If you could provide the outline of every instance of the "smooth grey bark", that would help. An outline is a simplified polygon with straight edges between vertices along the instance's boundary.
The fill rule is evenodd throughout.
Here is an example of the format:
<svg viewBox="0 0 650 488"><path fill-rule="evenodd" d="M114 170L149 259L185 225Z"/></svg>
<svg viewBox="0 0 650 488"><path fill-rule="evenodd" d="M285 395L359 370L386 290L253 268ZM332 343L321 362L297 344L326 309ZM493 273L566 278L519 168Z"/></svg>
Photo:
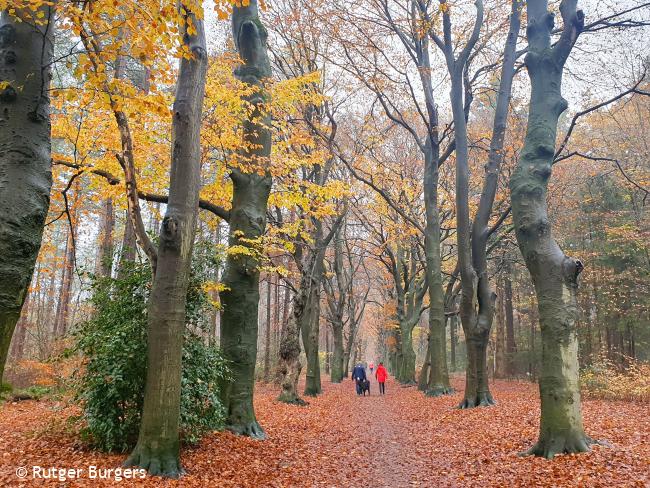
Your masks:
<svg viewBox="0 0 650 488"><path fill-rule="evenodd" d="M347 337L344 331L344 341L343 360L344 366L343 377L347 378L350 372L350 362L352 354L352 349L357 338L357 334L364 314L367 302L366 300L370 289L368 288L360 302L358 300L355 294L351 294L348 299L347 312L349 318L348 325L348 332Z"/></svg>
<svg viewBox="0 0 650 488"><path fill-rule="evenodd" d="M333 331L332 336L333 346L332 351L331 370L330 375L332 383L340 383L344 377L344 356L343 333L343 326L337 327L332 326Z"/></svg>
<svg viewBox="0 0 650 488"><path fill-rule="evenodd" d="M541 376L539 382L541 402L541 422L538 442L526 453L550 458L559 453L574 453L588 451L591 440L584 432L581 409L579 382L578 347L576 324L578 314L577 299L578 277L583 268L582 263L565 255L553 237L547 207L547 193L555 151L558 119L568 106L561 93L562 77L565 63L584 25L584 13L577 9L577 0L562 0L560 7L563 24L559 40L551 46L551 34L554 29L554 15L548 11L548 2L544 0L528 0L527 5L528 22L527 33L529 48L525 63L531 82L531 92L528 123L524 145L517 167L510 180L513 217L517 241L534 284L537 298L542 340Z"/></svg>
<svg viewBox="0 0 650 488"><path fill-rule="evenodd" d="M40 248L45 220L48 211L50 190L52 182L51 167L51 145L49 85L51 77L50 70L53 48L53 25L50 21L54 14L54 6L43 5L34 12L17 11L20 22L6 11L0 12L0 128L0 382L2 378L12 336L24 302ZM44 25L37 25L34 21L37 13L43 13Z"/></svg>
<svg viewBox="0 0 650 488"><path fill-rule="evenodd" d="M450 336L450 365L451 371L456 371L457 367L456 353L458 344L457 331L457 316L455 315L449 318Z"/></svg>
<svg viewBox="0 0 650 488"><path fill-rule="evenodd" d="M320 334L320 303L319 294L320 286L313 288L313 292L310 298L311 303L308 321L304 322L306 327L303 331L303 343L305 346L305 351L307 358L307 366L305 387L304 394L307 396L316 396L322 392L320 373L319 340Z"/></svg>
<svg viewBox="0 0 650 488"><path fill-rule="evenodd" d="M314 249L310 250L311 257L309 266L301 270L305 277L301 281L301 287L306 286L305 316L300 318L301 331L307 362L306 380L304 394L308 396L315 396L321 393L319 346L320 291L325 271L324 264L325 251L328 243L324 242L322 223L314 220L315 229L312 235L314 242Z"/></svg>
<svg viewBox="0 0 650 488"><path fill-rule="evenodd" d="M419 320L423 310L423 300L427 291L426 272L419 276L417 266L418 262L415 244L412 244L409 252L398 245L396 253L390 252L396 300L396 320L399 327L396 331L393 364L395 377L401 384L415 384L415 363L416 357L412 342L412 333Z"/></svg>
<svg viewBox="0 0 650 488"><path fill-rule="evenodd" d="M433 137L429 137L425 154L424 194L426 218L425 247L426 265L425 269L429 296L429 340L428 340L426 377L422 377L420 382L428 396L439 396L451 393L451 389L446 358L446 326L442 279L440 220L438 208L438 184L439 174L438 170L439 150L438 144L433 145L433 140L438 137L436 128ZM431 115L437 126L437 110L431 109ZM430 77L427 84L432 91Z"/></svg>
<svg viewBox="0 0 650 488"><path fill-rule="evenodd" d="M346 320L345 317L346 298L352 293L352 281L345 272L343 265L343 237L339 230L334 237L334 252L332 268L333 267L336 289L328 278L324 282L324 287L327 294L327 299L328 311L327 318L332 330L333 342L333 350L332 354L330 378L333 383L340 383L344 376L344 355L343 332Z"/></svg>
<svg viewBox="0 0 650 488"><path fill-rule="evenodd" d="M414 131L410 131L423 154L424 170L423 184L426 224L422 230L425 238L425 268L426 284L429 296L429 334L425 364L418 382L420 389L426 390L429 395L436 396L451 393L446 357L446 336L443 289L442 283L440 218L438 203L439 168L446 158L440 151L439 119L431 76L431 64L429 50L429 36L421 36L420 27L422 23L429 24L430 20L424 4L413 0L409 6L411 21L410 40L394 23L387 2L383 7L386 16L398 35L404 46L416 63L425 101L425 111L422 115L427 132L423 142Z"/></svg>
<svg viewBox="0 0 650 488"><path fill-rule="evenodd" d="M24 350L25 341L27 333L28 321L30 310L34 306L32 305L33 297L33 293L27 292L26 298L23 305L20 318L17 323L11 346L11 357L14 362L22 359ZM38 284L39 274L40 274L37 270L34 277L34 282Z"/></svg>
<svg viewBox="0 0 650 488"><path fill-rule="evenodd" d="M361 319L365 307L367 295L363 297L359 304L355 290L355 277L363 261L361 257L355 264L353 251L346 238L346 225L342 224L336 231L333 244L334 252L329 272L323 282L326 297L327 311L326 318L332 330L333 346L331 365L331 382L340 383L345 376L349 354L346 357L344 334L346 326L354 336L354 330ZM344 256L346 262L344 266Z"/></svg>
<svg viewBox="0 0 650 488"><path fill-rule="evenodd" d="M411 98L414 106L413 113L418 113L426 130L426 135L419 134L419 125L405 119L395 103L381 87L366 79L366 73L357 69L357 76L377 95L377 99L389 119L409 133L421 152L425 163L424 188L426 215L426 225L422 225L406 213L387 193L375 185L371 179L363 178L349 166L353 175L374 189L401 217L418 229L425 238L425 270L430 301L428 357L429 389L433 395L450 393L448 372L446 362L446 340L440 252L440 217L437 203L438 168L446 161L453 150L453 141L442 154L440 148L440 135L438 131L438 115L431 78L431 66L429 58L429 38L423 32L422 26L431 25L432 21L427 11L429 4L416 0L409 1L404 7L406 29L402 25L402 14L394 18L394 8L388 0L379 0L381 20L393 31L416 66L422 86L422 95L425 101L425 108L421 107L420 95L415 93L410 80L405 80L411 89ZM388 353L391 372L395 366L396 347L392 344ZM401 336L391 333L391 339L395 339L398 348ZM348 58L354 67L355 60L348 53Z"/></svg>
<svg viewBox="0 0 650 488"><path fill-rule="evenodd" d="M477 298L479 275L473 265L469 203L469 151L464 96L465 89L463 74L470 55L479 37L483 14L483 4L481 0L477 0L475 4L477 13L472 34L460 53L456 57L452 40L452 30L449 9L443 11L443 40L434 35L435 41L444 54L451 81L451 89L450 98L454 123L456 162L456 216L458 259L461 283L460 319L465 333L467 348L467 362L465 396L459 407L463 408L494 404L487 385L487 343L491 321L491 313L480 317L476 305L492 308L496 297L493 293L483 303ZM487 281L487 269L481 278ZM488 219L491 207L486 210Z"/></svg>
<svg viewBox="0 0 650 488"><path fill-rule="evenodd" d="M76 257L76 239L77 225L78 221L75 216L73 219L73 225L69 228L66 243L64 262L62 273L61 287L59 292L56 313L54 321L53 334L55 338L66 333L69 317L70 306L74 276L74 269Z"/></svg>
<svg viewBox="0 0 650 488"><path fill-rule="evenodd" d="M124 230L117 271L118 279L124 276L126 270L124 266L128 266L128 263L135 261L137 253L137 243L135 233L132 222L129 216L128 209L125 213Z"/></svg>
<svg viewBox="0 0 650 488"><path fill-rule="evenodd" d="M95 275L102 277L110 276L113 265L113 235L115 223L115 217L112 199L110 197L104 200L102 219L100 229L96 267Z"/></svg>
<svg viewBox="0 0 650 488"><path fill-rule="evenodd" d="M160 239L157 255L158 259L148 306L147 350L147 374L142 417L137 445L125 463L126 466L140 466L152 474L178 478L183 472L180 460L179 440L182 352L186 300L199 200L201 159L200 135L202 110L208 63L203 22L181 3L178 8L184 9L184 22L180 26L185 46L192 55L191 59L181 58L173 107L169 201L160 230ZM186 30L190 19L196 31L193 35Z"/></svg>
<svg viewBox="0 0 650 488"><path fill-rule="evenodd" d="M439 165L440 161L439 124L438 110L435 103L433 85L431 77L431 65L429 51L429 38L424 36L414 42L419 74L424 93L427 119L427 138L423 149L424 163L424 178L423 185L426 221L425 233L425 254L426 264L425 269L429 298L429 333L426 360L419 381L419 388L431 396L445 395L451 392L446 357L446 335L442 275L440 217L438 206Z"/></svg>
<svg viewBox="0 0 650 488"><path fill-rule="evenodd" d="M451 101L454 120L456 148L456 193L458 257L461 285L460 317L467 343L467 362L465 394L459 408L468 408L495 404L488 386L487 347L494 317L496 296L490 285L487 267L487 242L491 232L489 222L495 198L501 164L503 160L503 150L516 56L516 46L520 25L520 1L512 1L509 31L505 46L499 89L495 111L490 149L478 210L472 225L469 216L469 157L465 105L463 95L466 89L463 74L471 52L478 39L483 15L483 3L476 0L477 17L472 35L457 58L454 54L452 45L451 22L448 10L443 13L443 38L436 41L444 53L451 79Z"/></svg>
<svg viewBox="0 0 650 488"><path fill-rule="evenodd" d="M496 314L496 325L495 348L495 357L494 378L502 378L506 376L505 344L505 331L504 303L503 294L497 293Z"/></svg>
<svg viewBox="0 0 650 488"><path fill-rule="evenodd" d="M329 328L325 328L325 333L325 374L330 375L331 371L331 365L330 356L331 354L330 345Z"/></svg>
<svg viewBox="0 0 650 488"><path fill-rule="evenodd" d="M272 307L271 302L271 276L269 275L266 282L266 310L265 333L264 358L264 363L263 376L264 382L268 382L270 378L270 369L271 325L271 311Z"/></svg>
<svg viewBox="0 0 650 488"><path fill-rule="evenodd" d="M508 264L505 271L504 282L504 307L505 317L506 339L506 373L508 377L514 377L516 373L515 366L516 343L515 338L514 324L513 301L511 274L511 268Z"/></svg>
<svg viewBox="0 0 650 488"><path fill-rule="evenodd" d="M230 215L230 227L229 246L251 247L251 242L261 237L265 231L268 200L273 180L268 170L271 148L271 116L264 111L266 96L263 84L272 75L267 52L267 31L259 19L257 0L251 0L247 6L233 7L232 30L235 46L243 63L235 71L235 77L256 88L247 100L253 107L253 115L243 123L243 137L246 146L236 154L243 167L255 166L246 172L240 168L231 168L230 177L233 183L233 194ZM253 406L253 391L257 351L259 292L259 263L255 257L241 254L228 254L223 280L226 289L222 294L221 345L225 358L231 362L232 379L222 386L221 396L226 412L226 426L232 432L262 439L266 435L256 419Z"/></svg>

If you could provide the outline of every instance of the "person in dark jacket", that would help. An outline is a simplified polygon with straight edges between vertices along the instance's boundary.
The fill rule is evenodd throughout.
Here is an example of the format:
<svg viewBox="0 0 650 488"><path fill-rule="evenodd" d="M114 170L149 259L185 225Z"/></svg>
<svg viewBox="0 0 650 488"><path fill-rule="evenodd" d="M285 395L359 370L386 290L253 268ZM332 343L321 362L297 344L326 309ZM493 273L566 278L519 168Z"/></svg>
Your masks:
<svg viewBox="0 0 650 488"><path fill-rule="evenodd" d="M367 380L365 369L361 363L358 363L354 368L352 372L352 378L355 383L356 391L359 396L362 392L361 383Z"/></svg>

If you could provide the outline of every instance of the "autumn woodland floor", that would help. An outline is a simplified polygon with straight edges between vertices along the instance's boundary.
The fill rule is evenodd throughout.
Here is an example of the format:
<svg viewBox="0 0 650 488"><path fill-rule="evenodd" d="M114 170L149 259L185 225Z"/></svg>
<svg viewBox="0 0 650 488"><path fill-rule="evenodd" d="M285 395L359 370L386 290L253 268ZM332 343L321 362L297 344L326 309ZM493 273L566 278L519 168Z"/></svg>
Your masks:
<svg viewBox="0 0 650 488"><path fill-rule="evenodd" d="M517 457L517 453L529 447L536 438L539 412L536 386L528 383L496 381L493 388L498 406L462 411L453 408L460 400L460 394L438 399L426 398L414 388L403 388L389 381L385 398L378 396L377 384L372 384L372 397L357 397L349 380L342 385L324 384L324 395L311 400L308 407L288 406L275 401L276 389L260 385L257 390L256 409L269 438L263 442L237 437L228 433L216 433L204 439L199 446L183 450L183 462L188 474L179 481L152 479L109 483L115 485L229 487L377 487L498 486L650 486L650 412L647 405L589 400L584 402L585 423L591 437L608 441L611 447L595 447L590 454L557 457L551 462L541 459ZM107 468L118 467L124 456L98 454L81 447L65 420L74 410L56 402L29 402L0 406L0 486L35 486L43 481L21 481L15 474L19 466L67 467L87 469L91 465ZM48 483L52 486L98 486L83 473L81 480ZM463 381L457 379L454 386L460 390Z"/></svg>

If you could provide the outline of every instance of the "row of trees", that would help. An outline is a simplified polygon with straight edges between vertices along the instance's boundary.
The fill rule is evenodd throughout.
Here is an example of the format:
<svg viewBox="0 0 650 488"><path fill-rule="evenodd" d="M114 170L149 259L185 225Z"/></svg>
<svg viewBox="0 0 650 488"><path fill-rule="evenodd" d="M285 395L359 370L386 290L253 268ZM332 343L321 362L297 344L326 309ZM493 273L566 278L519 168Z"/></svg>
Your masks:
<svg viewBox="0 0 650 488"><path fill-rule="evenodd" d="M647 283L647 239L635 232L647 223L643 146L635 136L615 149L590 143L591 130L601 131L600 142L615 136L620 119L643 121L647 108L644 67L634 72L630 86L584 106L570 121L560 120L568 105L561 95L563 73L574 46L582 34L643 26L646 3L634 2L588 23L574 0L560 2L561 27L557 27L547 1L475 2L474 6L415 0L367 0L350 5L329 1L282 0L271 6L262 25L256 1L216 4L217 15L231 18L233 50L221 45L215 54L206 46L202 6L192 2L159 7L108 2L46 2L3 9L0 41L5 53L0 102L5 113L0 144L1 358L3 369L13 335L15 357L24 356L29 321L36 321L39 333L56 338L93 310L72 304L86 302L77 261L91 262L97 276L119 274L124 262L142 257L150 263L154 282L148 302L148 366L140 435L128 462L171 477L182 473L179 455L182 341L193 243L208 239L221 246L207 290L217 307L206 340L218 340L232 373L220 386L227 427L238 434L265 438L252 406L259 347L264 378L277 377L281 401L303 404L298 388L304 350L306 368L305 396L321 393L321 353L325 347L332 381L341 381L354 361L366 354L385 359L399 382L416 384L431 397L450 393L448 354L454 367L459 356L457 318L463 328L466 378L462 409L494 404L488 383L490 351L499 374L516 375L515 313L530 315L532 349L537 320L541 326L540 386L542 414L539 442L529 452L543 456L587 450L591 442L582 426L578 377L578 337L584 337L588 357L603 349L636 355L643 346L649 306L636 298ZM555 163L567 165L578 159L607 164L615 173L594 169L597 184L572 187L573 212L549 214L547 201L557 202L563 188L548 186ZM563 247L595 258L581 317L576 290L583 263L564 254L550 229L560 228ZM427 321L420 373L413 338L423 319ZM89 243L83 243L81 227L93 214L100 217ZM639 285L614 292L607 284L626 279ZM574 220L577 214L589 216L589 236ZM160 45L175 53L180 64L159 54ZM526 19L527 45L520 42L522 16ZM523 265L531 275L535 301L531 297ZM117 221L123 229L122 245L116 247ZM571 186L570 175L560 175L560 185ZM603 214L615 213L616 219L604 225ZM45 222L53 180L53 205ZM513 281L522 298L513 303ZM556 148L558 124L565 134ZM368 349L368 339L374 335L378 347ZM83 245L100 251L83 256ZM43 357L50 351L37 339ZM36 265L44 229L46 240Z"/></svg>

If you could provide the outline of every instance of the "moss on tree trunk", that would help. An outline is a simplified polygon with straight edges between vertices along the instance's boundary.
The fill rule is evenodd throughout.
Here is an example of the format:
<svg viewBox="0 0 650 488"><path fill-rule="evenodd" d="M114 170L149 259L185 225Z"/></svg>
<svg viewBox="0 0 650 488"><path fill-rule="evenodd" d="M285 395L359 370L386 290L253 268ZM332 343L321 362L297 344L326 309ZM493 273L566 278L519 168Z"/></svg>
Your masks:
<svg viewBox="0 0 650 488"><path fill-rule="evenodd" d="M397 351L396 358L396 368L395 377L400 383L408 385L415 384L415 365L416 357L412 342L412 335L413 325L406 323L408 324L400 324L400 333L401 339L399 343L400 345Z"/></svg>
<svg viewBox="0 0 650 488"><path fill-rule="evenodd" d="M281 392L278 398L279 401L292 404L305 405L305 402L299 397L297 387L298 381L302 367L299 359L300 353L300 318L304 313L304 297L299 290L292 300L292 307L288 322L282 329L277 370L280 377Z"/></svg>
<svg viewBox="0 0 650 488"><path fill-rule="evenodd" d="M257 0L251 0L247 6L233 7L232 27L235 44L243 64L235 70L235 75L241 80L258 88L249 96L248 101L254 108L252 116L244 122L243 133L244 148L236 154L246 171L239 168L231 168L233 191L230 225L229 247L240 246L251 249L251 253L230 253L227 258L223 281L226 289L222 294L221 347L225 356L231 363L232 378L222 389L222 398L227 414L226 426L235 433L263 439L265 435L256 419L253 406L253 391L257 349L259 293L259 278L260 274L255 243L264 233L266 225L266 213L272 182L268 169L271 146L270 116L264 112L265 95L263 83L271 74L267 51L267 32L259 19Z"/></svg>
<svg viewBox="0 0 650 488"><path fill-rule="evenodd" d="M331 367L331 381L334 383L340 383L344 376L344 362L343 339L343 324L338 324L332 326L333 334L333 347Z"/></svg>
<svg viewBox="0 0 650 488"><path fill-rule="evenodd" d="M531 95L528 123L524 145L519 162L510 182L514 223L518 244L532 278L537 296L543 346L540 377L541 416L539 440L527 453L550 458L559 453L573 453L587 451L592 441L585 435L582 421L578 371L578 345L576 327L578 312L576 296L582 263L565 255L553 237L546 202L548 185L554 158L558 119L568 106L561 94L563 68L574 44L584 25L583 11L576 11L577 0L562 0L560 10L564 25L558 42L551 47L551 33L554 28L553 15L548 12L548 3L544 0L527 1L529 50L525 61L531 82Z"/></svg>

